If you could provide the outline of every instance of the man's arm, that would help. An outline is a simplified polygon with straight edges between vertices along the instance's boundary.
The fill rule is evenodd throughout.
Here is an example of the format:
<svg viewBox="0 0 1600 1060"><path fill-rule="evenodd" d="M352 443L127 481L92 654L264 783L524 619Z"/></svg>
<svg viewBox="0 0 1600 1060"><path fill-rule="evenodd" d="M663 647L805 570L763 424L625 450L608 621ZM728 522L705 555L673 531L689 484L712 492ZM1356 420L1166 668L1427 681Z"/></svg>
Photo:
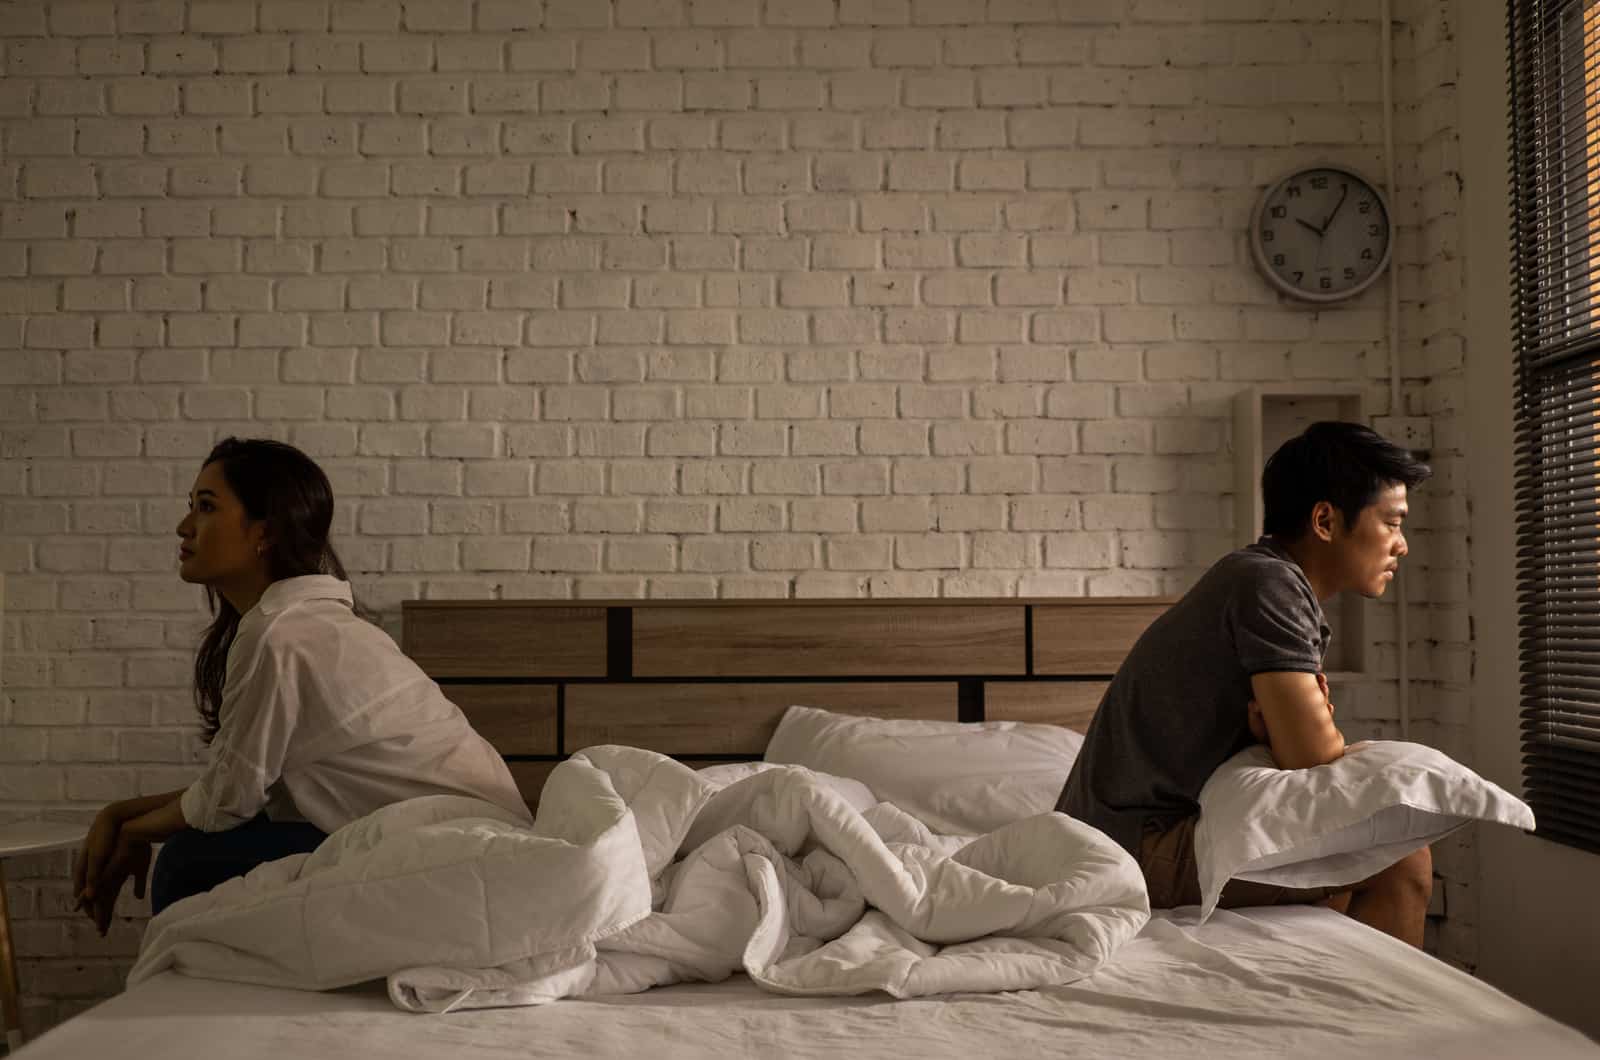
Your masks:
<svg viewBox="0 0 1600 1060"><path fill-rule="evenodd" d="M1334 724L1325 685L1318 674L1286 671L1270 671L1251 675L1252 688L1268 737L1268 746L1278 767L1285 769L1307 768L1332 762L1344 755L1345 740Z"/></svg>

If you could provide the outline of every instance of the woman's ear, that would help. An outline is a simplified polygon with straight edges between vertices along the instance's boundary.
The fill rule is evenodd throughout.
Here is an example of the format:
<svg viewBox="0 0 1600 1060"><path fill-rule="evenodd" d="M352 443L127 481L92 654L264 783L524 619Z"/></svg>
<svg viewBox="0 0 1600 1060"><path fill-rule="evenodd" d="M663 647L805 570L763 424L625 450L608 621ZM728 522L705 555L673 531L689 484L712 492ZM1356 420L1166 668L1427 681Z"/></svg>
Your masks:
<svg viewBox="0 0 1600 1060"><path fill-rule="evenodd" d="M267 536L267 527L265 521L251 523L247 525L247 537L252 551L259 558L263 558L271 548L271 542Z"/></svg>

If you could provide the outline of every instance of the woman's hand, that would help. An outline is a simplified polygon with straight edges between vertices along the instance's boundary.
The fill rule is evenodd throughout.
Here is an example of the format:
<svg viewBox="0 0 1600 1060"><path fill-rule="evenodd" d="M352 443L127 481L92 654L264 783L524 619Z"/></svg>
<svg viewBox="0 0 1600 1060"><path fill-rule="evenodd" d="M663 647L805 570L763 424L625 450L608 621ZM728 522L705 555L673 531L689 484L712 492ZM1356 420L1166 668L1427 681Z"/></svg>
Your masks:
<svg viewBox="0 0 1600 1060"><path fill-rule="evenodd" d="M102 937L107 933L114 911L115 904L125 882L131 877L134 883L134 896L141 900L145 897L146 883L151 862L151 843L130 838L126 832L119 832L117 840L96 881L88 886L88 911Z"/></svg>
<svg viewBox="0 0 1600 1060"><path fill-rule="evenodd" d="M122 803L110 803L99 812L74 860L73 886L76 903L75 908L84 909L93 917L92 906L94 891L116 846L123 818Z"/></svg>
<svg viewBox="0 0 1600 1060"><path fill-rule="evenodd" d="M164 793L123 800L109 804L100 811L74 861L73 880L76 908L84 910L104 935L108 929L115 903L122 886L131 875L135 880L135 897L143 899L151 858L151 844L163 840L185 826L180 804L185 788Z"/></svg>

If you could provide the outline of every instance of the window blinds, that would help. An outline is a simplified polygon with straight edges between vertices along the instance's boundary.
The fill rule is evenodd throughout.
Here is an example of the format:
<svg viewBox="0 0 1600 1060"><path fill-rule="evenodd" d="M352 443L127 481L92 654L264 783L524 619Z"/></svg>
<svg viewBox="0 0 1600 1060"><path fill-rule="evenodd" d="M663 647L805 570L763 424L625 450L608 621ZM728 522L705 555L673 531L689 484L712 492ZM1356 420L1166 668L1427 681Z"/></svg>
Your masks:
<svg viewBox="0 0 1600 1060"><path fill-rule="evenodd" d="M1515 353L1517 555L1522 749L1526 795L1537 816L1539 836L1600 853L1600 0L1512 0L1508 3L1512 194L1512 286Z"/></svg>

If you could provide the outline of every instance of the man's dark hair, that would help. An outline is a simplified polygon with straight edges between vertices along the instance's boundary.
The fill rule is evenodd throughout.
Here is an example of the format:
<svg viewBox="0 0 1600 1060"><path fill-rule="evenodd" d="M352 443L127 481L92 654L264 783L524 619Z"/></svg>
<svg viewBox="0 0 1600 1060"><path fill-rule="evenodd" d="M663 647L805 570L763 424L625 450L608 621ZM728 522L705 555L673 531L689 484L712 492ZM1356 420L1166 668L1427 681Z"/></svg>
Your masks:
<svg viewBox="0 0 1600 1060"><path fill-rule="evenodd" d="M1399 483L1413 489L1431 476L1431 468L1408 452L1363 425L1337 421L1322 421L1311 424L1304 432L1282 444L1266 463L1261 479L1264 508L1263 532L1284 541L1296 541L1307 531L1314 506L1327 500L1341 513L1347 526L1354 527L1362 509L1375 502L1381 490Z"/></svg>

